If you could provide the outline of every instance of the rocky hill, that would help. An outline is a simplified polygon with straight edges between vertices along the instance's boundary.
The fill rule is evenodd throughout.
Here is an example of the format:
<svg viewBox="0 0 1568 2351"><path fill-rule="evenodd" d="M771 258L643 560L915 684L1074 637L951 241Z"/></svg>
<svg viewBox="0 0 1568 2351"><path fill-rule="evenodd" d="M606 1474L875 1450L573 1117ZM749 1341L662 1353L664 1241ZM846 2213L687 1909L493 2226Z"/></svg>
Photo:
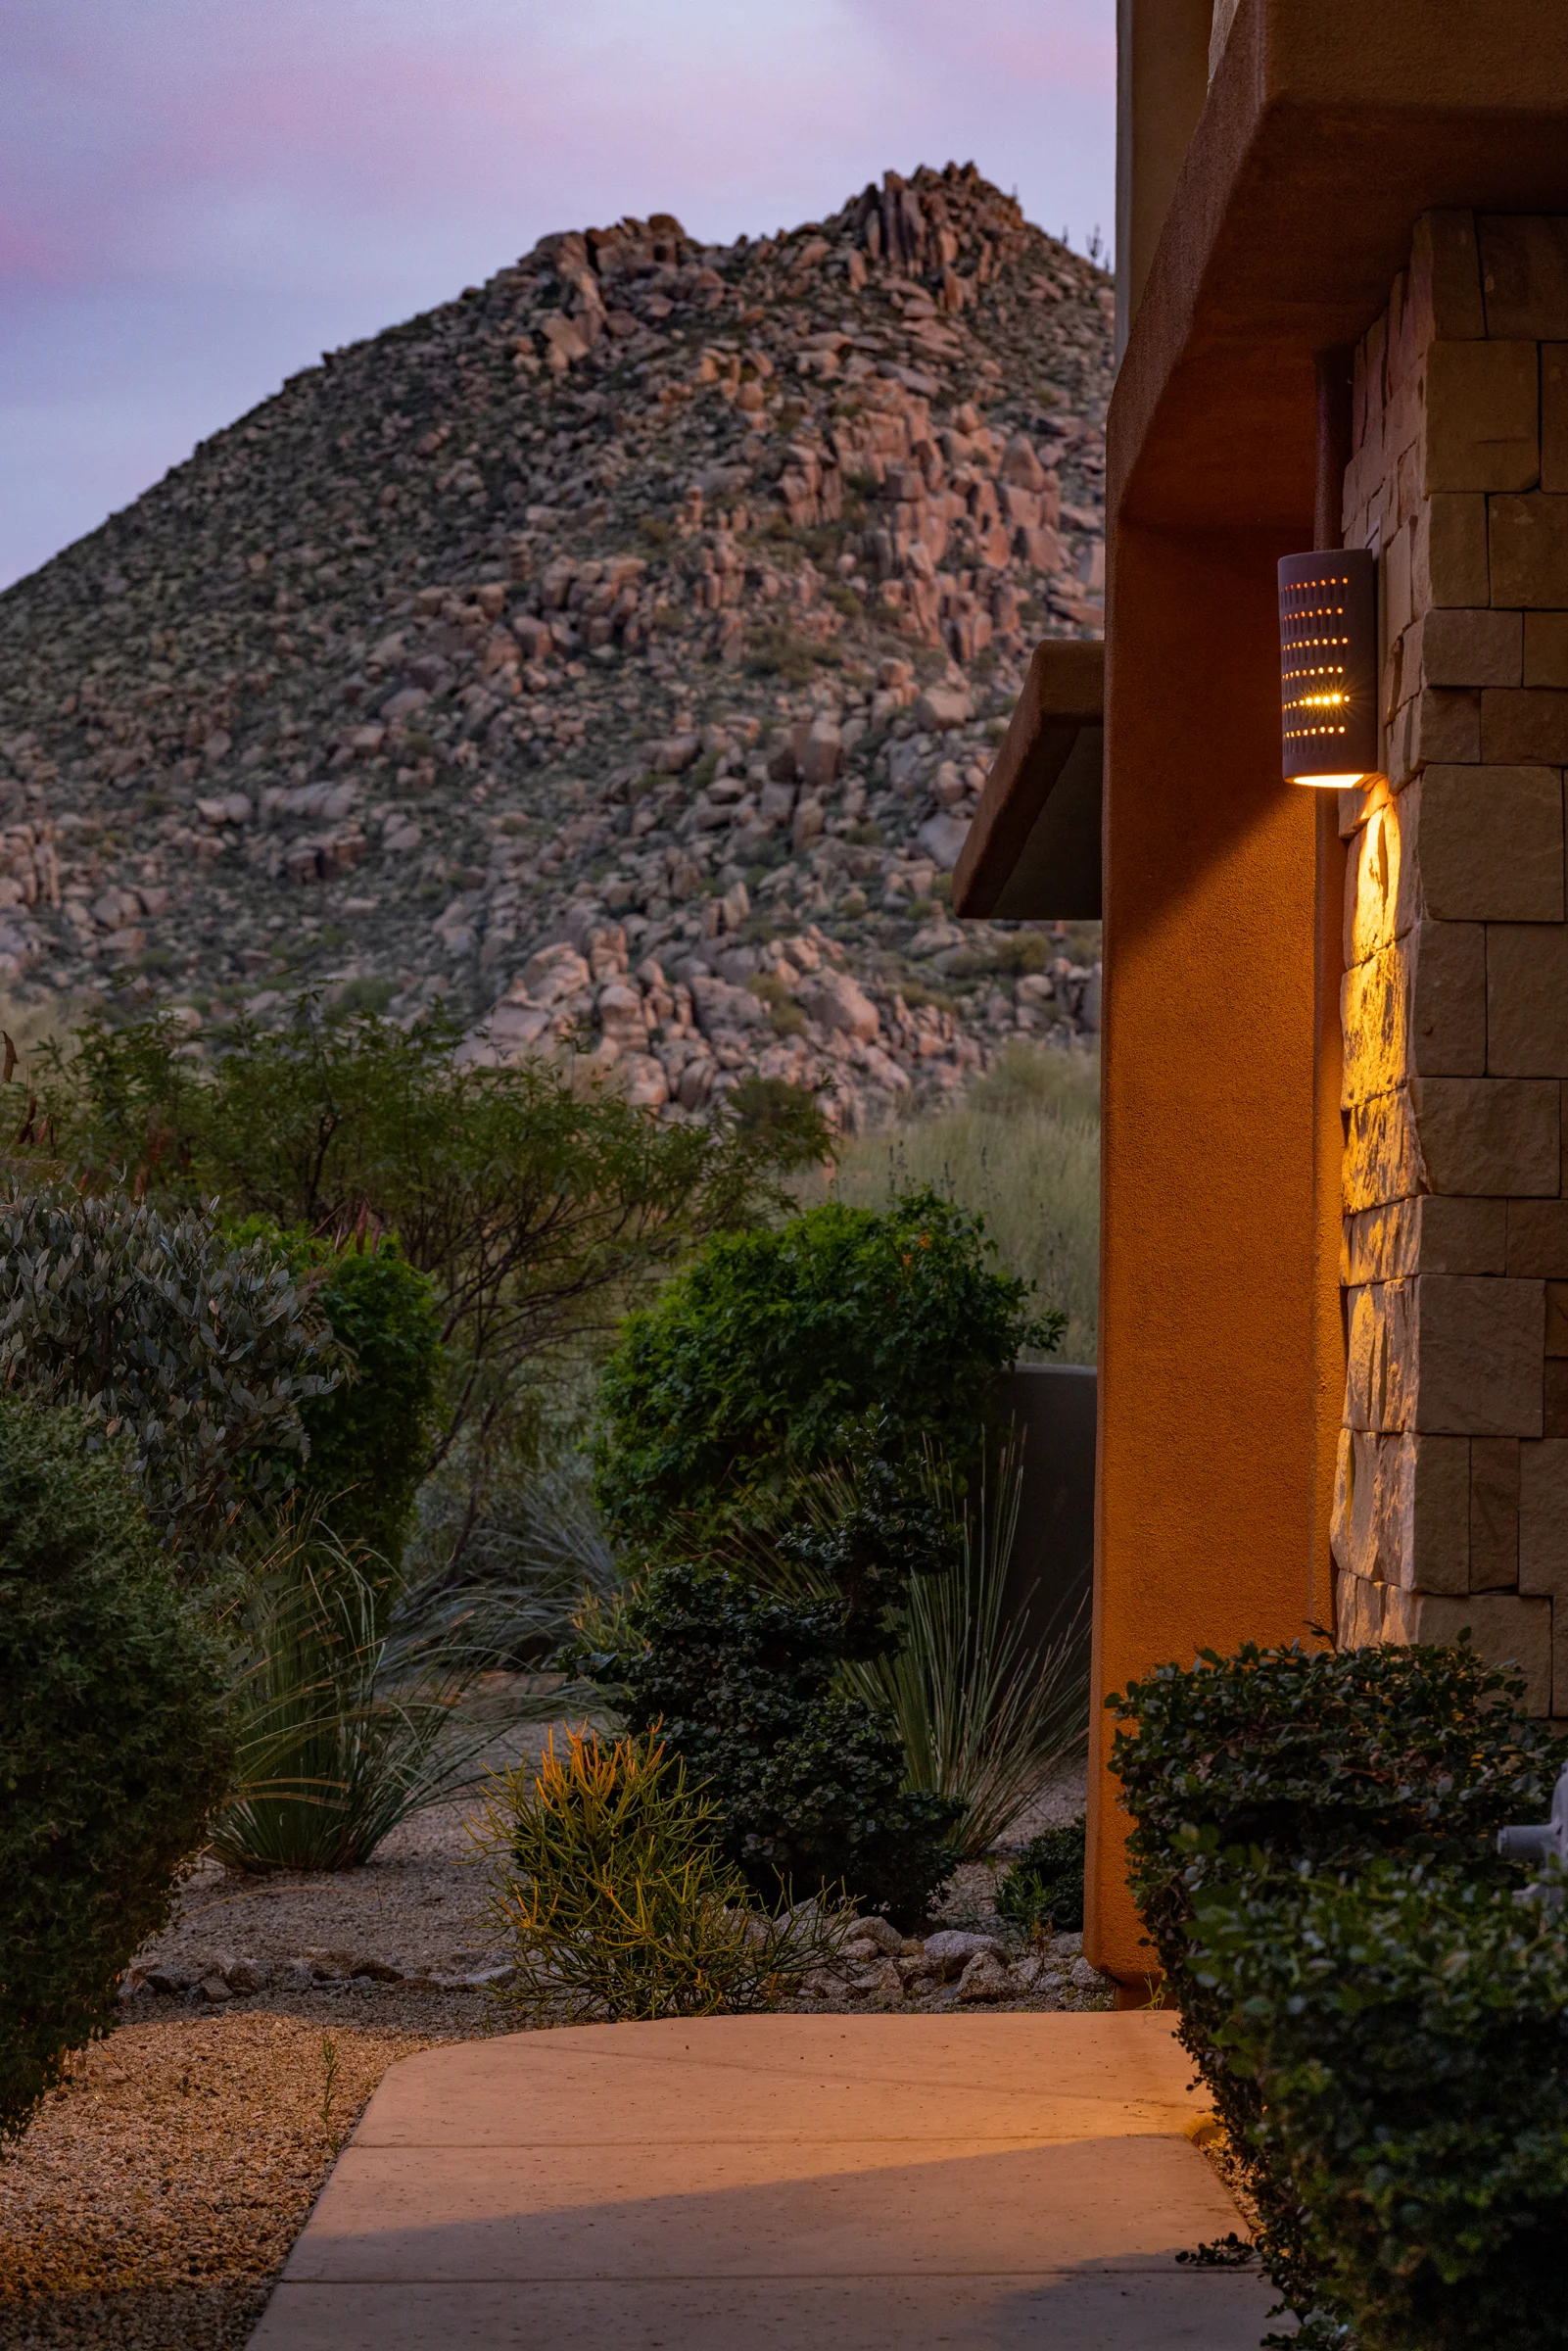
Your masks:
<svg viewBox="0 0 1568 2351"><path fill-rule="evenodd" d="M667 216L548 238L484 286L301 373L124 510L0 598L0 981L13 995L175 1007L197 1035L247 1008L264 1021L303 985L404 1017L443 993L469 1025L472 1055L577 1052L666 1117L693 1114L753 1071L811 1088L852 1126L955 1088L1006 1033L1069 1033L1096 1023L1095 931L953 924L945 882L1034 640L1100 628L1104 412L1111 377L1112 288L1101 270L1036 229L970 166L873 185L832 217L775 238L703 248Z"/></svg>

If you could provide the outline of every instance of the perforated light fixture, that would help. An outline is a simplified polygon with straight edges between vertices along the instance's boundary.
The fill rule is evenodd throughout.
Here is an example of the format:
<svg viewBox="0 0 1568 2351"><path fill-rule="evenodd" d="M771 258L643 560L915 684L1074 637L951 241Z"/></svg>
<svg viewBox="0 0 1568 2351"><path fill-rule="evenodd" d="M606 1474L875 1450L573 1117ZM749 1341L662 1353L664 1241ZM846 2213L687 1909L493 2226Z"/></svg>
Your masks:
<svg viewBox="0 0 1568 2351"><path fill-rule="evenodd" d="M1322 551L1284 558L1278 564L1283 773L1286 780L1325 788L1354 786L1378 768L1375 558L1367 550Z"/></svg>

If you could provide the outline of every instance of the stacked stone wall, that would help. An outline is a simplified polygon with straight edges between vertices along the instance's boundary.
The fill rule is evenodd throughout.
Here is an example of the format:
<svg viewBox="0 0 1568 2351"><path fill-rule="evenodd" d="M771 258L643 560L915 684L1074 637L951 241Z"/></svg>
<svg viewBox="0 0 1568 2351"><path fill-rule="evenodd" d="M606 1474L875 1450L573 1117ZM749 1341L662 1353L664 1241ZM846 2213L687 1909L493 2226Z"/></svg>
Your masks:
<svg viewBox="0 0 1568 2351"><path fill-rule="evenodd" d="M1341 1643L1450 1638L1468 1624L1486 1654L1519 1660L1535 1710L1568 1716L1568 1185L1563 1178L1568 1071L1568 913L1564 885L1564 769L1568 764L1568 219L1442 213L1419 222L1409 265L1356 355L1353 455L1345 485L1345 542L1378 553L1385 777L1341 800L1348 858L1345 928L1343 1261L1348 1367L1333 1538Z"/></svg>

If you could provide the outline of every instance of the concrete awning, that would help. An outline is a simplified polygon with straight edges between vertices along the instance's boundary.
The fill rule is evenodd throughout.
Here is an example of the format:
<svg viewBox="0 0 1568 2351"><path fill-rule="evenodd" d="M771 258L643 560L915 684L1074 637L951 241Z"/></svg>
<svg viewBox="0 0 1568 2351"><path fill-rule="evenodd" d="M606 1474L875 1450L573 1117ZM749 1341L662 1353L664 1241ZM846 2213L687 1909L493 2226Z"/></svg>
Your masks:
<svg viewBox="0 0 1568 2351"><path fill-rule="evenodd" d="M1036 648L1022 696L989 776L953 877L952 908L959 917L1064 920L1099 919L1102 912L1101 842L1104 744L1105 647L1100 641L1047 640Z"/></svg>

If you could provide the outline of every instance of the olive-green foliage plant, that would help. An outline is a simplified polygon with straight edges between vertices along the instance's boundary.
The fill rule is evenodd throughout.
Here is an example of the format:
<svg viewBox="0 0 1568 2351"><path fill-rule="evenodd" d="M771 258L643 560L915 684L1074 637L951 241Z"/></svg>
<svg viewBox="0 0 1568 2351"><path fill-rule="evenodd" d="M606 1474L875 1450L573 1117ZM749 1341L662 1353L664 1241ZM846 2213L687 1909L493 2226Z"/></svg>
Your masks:
<svg viewBox="0 0 1568 2351"><path fill-rule="evenodd" d="M1378 1860L1351 1870L1216 1885L1197 1897L1186 1971L1208 2003L1225 2011L1214 2038L1224 2060L1258 2094L1254 2142L1271 2173L1288 2183L1320 2305L1308 2340L1352 2340L1360 2351L1563 2351L1568 2333L1562 2272L1568 2230L1568 1954L1561 1913L1515 1901L1511 1887L1440 1864Z"/></svg>
<svg viewBox="0 0 1568 2351"><path fill-rule="evenodd" d="M901 1641L876 1658L845 1663L846 1686L892 1721L905 1750L907 1786L955 1800L962 1808L955 1833L961 1857L975 1858L991 1849L1029 1806L1055 1771L1083 1751L1088 1716L1088 1630L1080 1619L1034 1641L1006 1612L1007 1582L1017 1531L1022 1475L1022 1445L1013 1437L980 1465L970 1491L962 1493L950 1463L934 1458L927 1464L930 1497L959 1536L953 1557L934 1571L913 1574L906 1587Z"/></svg>
<svg viewBox="0 0 1568 2351"><path fill-rule="evenodd" d="M207 1818L226 1788L232 1751L219 1656L178 1590L144 1517L137 1481L116 1449L101 1447L101 1429L78 1410L36 1407L10 1397L0 1403L0 2143L20 2134L68 2057L115 2022L119 1978L140 1943L166 1922L180 1864L201 1847Z"/></svg>
<svg viewBox="0 0 1568 2351"><path fill-rule="evenodd" d="M388 1566L347 1550L309 1508L280 1526L232 1616L238 1775L235 1795L214 1825L210 1849L235 1871L336 1870L362 1864L391 1830L415 1810L452 1798L474 1783L475 1759L494 1732L459 1716L459 1703L489 1656L461 1618L435 1638L404 1643L389 1606Z"/></svg>
<svg viewBox="0 0 1568 2351"><path fill-rule="evenodd" d="M1521 1711L1518 1677L1488 1666L1465 1644L1327 1651L1245 1647L1230 1658L1205 1652L1192 1669L1164 1665L1107 1702L1120 1718L1112 1757L1132 1820L1129 1884L1180 2017L1179 2032L1221 2117L1259 2213L1259 2245L1266 2267L1291 2309L1310 2312L1321 2271L1304 2224L1302 2192L1281 2147L1262 2134L1267 2100L1254 2065L1234 2063L1227 2039L1238 1995L1211 1967L1195 1968L1188 1941L1200 1916L1206 1938L1215 1934L1213 1905L1284 1899L1303 1876L1352 1886L1379 1862L1453 1875L1481 1889L1516 1887L1520 1872L1496 1856L1496 1831L1506 1822L1546 1817L1559 1757L1556 1741Z"/></svg>
<svg viewBox="0 0 1568 2351"><path fill-rule="evenodd" d="M611 1739L569 1731L563 1752L551 1737L536 1778L522 1766L495 1780L477 1841L495 1864L488 1917L514 1965L514 1977L496 1996L533 2020L571 2022L648 2020L773 2008L841 1948L849 1914L812 1903L791 1911L755 1908L740 1871L722 1858L716 1839L717 1806L654 1732Z"/></svg>
<svg viewBox="0 0 1568 2351"><path fill-rule="evenodd" d="M852 1206L884 1210L901 1192L930 1187L972 1217L983 1216L1001 1266L1064 1312L1067 1323L1052 1357L1071 1364L1093 1364L1097 1351L1100 1128L1098 1053L1049 1047L1021 1040L1003 1047L993 1068L973 1081L953 1107L909 1118L890 1130L844 1138L836 1147L836 1165L826 1177L814 1171L793 1179L801 1200L819 1200L825 1180L833 1196Z"/></svg>
<svg viewBox="0 0 1568 2351"><path fill-rule="evenodd" d="M225 1214L339 1237L374 1228L396 1233L408 1262L434 1282L449 1368L431 1466L467 1431L476 1481L537 1409L540 1367L557 1352L611 1324L653 1277L712 1233L742 1227L773 1208L780 1172L822 1153L798 1126L661 1125L618 1097L545 1063L496 1071L460 1061L461 1026L439 1006L407 1029L367 1012L334 1018L306 996L279 1029L240 1021L214 1040L206 1063L189 1059L185 1034L169 1020L84 1028L71 1054L42 1052L11 1104L24 1130L43 1129L56 1162L89 1183L123 1182L184 1203L218 1198Z"/></svg>
<svg viewBox="0 0 1568 2351"><path fill-rule="evenodd" d="M318 1309L337 1352L340 1375L331 1390L303 1404L301 1414L309 1448L298 1481L339 1540L395 1570L401 1563L422 1479L434 1448L444 1367L439 1307L430 1278L410 1265L394 1235L361 1231L340 1241L299 1231L276 1236L275 1245ZM252 1220L243 1230L271 1230L259 1220Z"/></svg>
<svg viewBox="0 0 1568 2351"><path fill-rule="evenodd" d="M996 1891L996 1909L1002 1917L1029 1933L1080 1931L1084 1918L1086 1834L1083 1815L1075 1820L1048 1829L1025 1845L1016 1855Z"/></svg>
<svg viewBox="0 0 1568 2351"><path fill-rule="evenodd" d="M843 1686L842 1667L890 1654L901 1637L901 1609L912 1580L946 1566L952 1548L950 1528L925 1496L910 1490L890 1463L874 1462L861 1477L851 1506L835 1518L800 1523L776 1540L782 1567L768 1580L724 1564L664 1563L636 1588L613 1625L614 1649L594 1653L585 1641L569 1656L635 1732L661 1734L718 1802L717 1832L724 1852L763 1898L783 1885L798 1897L840 1887L850 1898L913 1924L955 1866L951 1840L963 1812L959 1799L907 1787L904 1752L887 1714Z"/></svg>
<svg viewBox="0 0 1568 2351"><path fill-rule="evenodd" d="M71 1402L84 1409L92 1445L125 1438L150 1518L177 1550L200 1553L217 1542L238 1511L265 1507L286 1492L307 1447L301 1414L332 1387L337 1376L323 1320L264 1242L230 1243L199 1208L172 1209L114 1194L92 1198L56 1183L33 1191L12 1185L0 1194L0 1379L42 1402Z"/></svg>
<svg viewBox="0 0 1568 2351"><path fill-rule="evenodd" d="M986 1380L1029 1344L1050 1347L1061 1324L1058 1314L1030 1315L1023 1283L992 1268L983 1223L923 1189L879 1212L830 1202L792 1218L778 1229L721 1236L668 1285L654 1308L632 1316L601 1381L595 1458L597 1498L617 1538L650 1552L678 1552L742 1524L803 1473L863 1449L865 1422L879 1414L913 1468L928 1440L965 1462L978 1444Z"/></svg>

